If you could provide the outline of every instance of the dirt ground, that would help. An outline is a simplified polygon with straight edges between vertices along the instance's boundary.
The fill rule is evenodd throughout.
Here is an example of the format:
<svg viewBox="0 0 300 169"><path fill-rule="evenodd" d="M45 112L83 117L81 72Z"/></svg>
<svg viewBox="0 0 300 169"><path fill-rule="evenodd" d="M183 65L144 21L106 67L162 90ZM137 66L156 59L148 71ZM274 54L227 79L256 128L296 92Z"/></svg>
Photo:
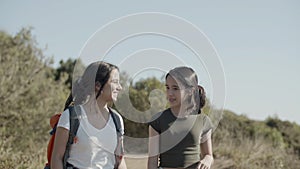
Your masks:
<svg viewBox="0 0 300 169"><path fill-rule="evenodd" d="M128 169L146 169L147 167L147 158L135 158L127 157L125 158L126 164Z"/></svg>

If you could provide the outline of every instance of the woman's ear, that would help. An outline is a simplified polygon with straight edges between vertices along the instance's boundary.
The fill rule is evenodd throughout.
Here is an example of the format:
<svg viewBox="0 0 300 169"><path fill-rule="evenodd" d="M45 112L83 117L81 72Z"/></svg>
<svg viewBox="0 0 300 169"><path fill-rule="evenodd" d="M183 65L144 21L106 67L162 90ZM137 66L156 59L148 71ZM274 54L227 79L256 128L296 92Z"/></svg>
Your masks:
<svg viewBox="0 0 300 169"><path fill-rule="evenodd" d="M187 95L191 96L193 93L194 89L190 88L186 90Z"/></svg>
<svg viewBox="0 0 300 169"><path fill-rule="evenodd" d="M96 92L100 90L101 89L101 85L100 82L96 81L98 82L95 82L95 90Z"/></svg>

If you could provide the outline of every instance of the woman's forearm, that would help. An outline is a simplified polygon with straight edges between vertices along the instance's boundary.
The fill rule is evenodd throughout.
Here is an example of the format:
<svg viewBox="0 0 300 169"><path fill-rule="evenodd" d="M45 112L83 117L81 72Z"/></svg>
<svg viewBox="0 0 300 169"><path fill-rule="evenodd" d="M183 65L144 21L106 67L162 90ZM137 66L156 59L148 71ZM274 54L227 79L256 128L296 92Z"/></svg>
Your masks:
<svg viewBox="0 0 300 169"><path fill-rule="evenodd" d="M56 154L52 154L51 163L51 169L63 169L63 166L62 157L60 157Z"/></svg>
<svg viewBox="0 0 300 169"><path fill-rule="evenodd" d="M158 156L153 156L155 157L148 157L148 169L157 169L158 165Z"/></svg>

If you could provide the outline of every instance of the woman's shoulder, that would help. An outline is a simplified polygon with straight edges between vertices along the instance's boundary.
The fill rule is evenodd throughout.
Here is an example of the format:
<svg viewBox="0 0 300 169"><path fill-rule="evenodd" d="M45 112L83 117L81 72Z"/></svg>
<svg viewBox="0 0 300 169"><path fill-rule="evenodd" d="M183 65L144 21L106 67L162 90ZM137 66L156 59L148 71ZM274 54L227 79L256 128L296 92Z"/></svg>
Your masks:
<svg viewBox="0 0 300 169"><path fill-rule="evenodd" d="M60 120L61 118L65 119L69 119L69 109L64 110L61 114Z"/></svg>
<svg viewBox="0 0 300 169"><path fill-rule="evenodd" d="M113 119L113 123L114 122L116 127L120 129L118 129L116 130L121 130L119 131L123 134L121 135L124 135L124 124L123 119L120 113L116 110L110 107L108 107L110 114L111 112L111 118Z"/></svg>
<svg viewBox="0 0 300 169"><path fill-rule="evenodd" d="M110 107L108 108L110 113L111 113L112 118L117 118L118 121L120 121L122 127L123 126L124 126L123 118L121 114L116 110Z"/></svg>
<svg viewBox="0 0 300 169"><path fill-rule="evenodd" d="M197 115L198 117L199 118L203 120L205 120L209 119L209 116L208 115L204 113L201 113Z"/></svg>
<svg viewBox="0 0 300 169"><path fill-rule="evenodd" d="M113 113L119 117L117 118L121 118L122 120L122 117L118 111L110 107L108 107L108 108L111 114L112 113Z"/></svg>
<svg viewBox="0 0 300 169"><path fill-rule="evenodd" d="M153 115L151 121L152 121L159 118L163 116L166 116L170 110L168 109L170 108L166 109Z"/></svg>
<svg viewBox="0 0 300 169"><path fill-rule="evenodd" d="M210 116L204 113L202 113L198 115L198 123L200 121L202 125L206 128L212 129L214 126L212 122L210 117L208 117Z"/></svg>

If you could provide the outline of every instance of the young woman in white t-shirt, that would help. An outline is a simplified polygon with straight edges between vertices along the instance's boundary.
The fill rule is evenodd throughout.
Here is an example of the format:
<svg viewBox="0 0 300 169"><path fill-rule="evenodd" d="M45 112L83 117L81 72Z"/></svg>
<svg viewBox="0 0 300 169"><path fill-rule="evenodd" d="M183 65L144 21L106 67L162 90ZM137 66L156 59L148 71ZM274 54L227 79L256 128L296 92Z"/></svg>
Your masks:
<svg viewBox="0 0 300 169"><path fill-rule="evenodd" d="M69 157L67 161L68 165L72 168L89 169L95 168L102 169L111 169L115 168L122 169L126 169L126 165L124 159L122 158L117 168L115 165L116 161L114 152L118 144L118 140L116 128L108 104L114 101L116 101L118 94L122 88L120 84L119 71L117 66L101 61L95 62L89 65L80 79L72 86L72 92L66 104L66 108L72 102L81 109L81 116L75 142L71 145ZM57 128L51 163L51 169L63 169L63 158L69 136L70 125L69 118L69 111L67 108L61 115ZM123 122L121 116L118 114L121 120L122 132L124 132Z"/></svg>

